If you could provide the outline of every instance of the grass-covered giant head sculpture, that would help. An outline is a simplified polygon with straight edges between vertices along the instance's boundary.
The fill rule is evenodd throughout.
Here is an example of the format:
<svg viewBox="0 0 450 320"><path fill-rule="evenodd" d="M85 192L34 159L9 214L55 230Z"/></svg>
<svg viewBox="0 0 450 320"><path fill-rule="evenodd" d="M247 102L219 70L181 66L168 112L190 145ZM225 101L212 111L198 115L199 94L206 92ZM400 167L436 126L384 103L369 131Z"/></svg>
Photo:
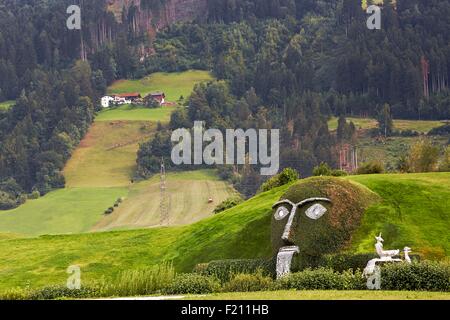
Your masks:
<svg viewBox="0 0 450 320"><path fill-rule="evenodd" d="M273 207L272 218L272 243L274 256L282 250L290 250L298 246L298 254L291 267L293 271L309 266L314 266L324 254L336 253L346 248L350 243L353 234L361 223L361 219L366 208L372 203L377 200L377 196L365 187L341 178L318 177L303 180L291 187Z"/></svg>

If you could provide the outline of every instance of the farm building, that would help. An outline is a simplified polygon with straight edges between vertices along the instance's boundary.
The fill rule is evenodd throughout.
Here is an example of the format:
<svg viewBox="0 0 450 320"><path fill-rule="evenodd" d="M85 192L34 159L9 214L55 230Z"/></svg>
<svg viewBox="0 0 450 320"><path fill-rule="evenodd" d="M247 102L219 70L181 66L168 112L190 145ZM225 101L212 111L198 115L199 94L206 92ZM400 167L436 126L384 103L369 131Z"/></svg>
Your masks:
<svg viewBox="0 0 450 320"><path fill-rule="evenodd" d="M155 93L151 93L144 98L146 102L151 99L158 102L161 106L162 105L165 103L165 97L166 97L164 92L153 92Z"/></svg>
<svg viewBox="0 0 450 320"><path fill-rule="evenodd" d="M135 101L142 98L140 94L141 93L121 93L123 94L119 94L115 95L115 97L122 98L128 101L134 102Z"/></svg>
<svg viewBox="0 0 450 320"><path fill-rule="evenodd" d="M101 104L103 108L107 108L110 107L110 104L115 101L114 97L110 96L105 96L101 98Z"/></svg>

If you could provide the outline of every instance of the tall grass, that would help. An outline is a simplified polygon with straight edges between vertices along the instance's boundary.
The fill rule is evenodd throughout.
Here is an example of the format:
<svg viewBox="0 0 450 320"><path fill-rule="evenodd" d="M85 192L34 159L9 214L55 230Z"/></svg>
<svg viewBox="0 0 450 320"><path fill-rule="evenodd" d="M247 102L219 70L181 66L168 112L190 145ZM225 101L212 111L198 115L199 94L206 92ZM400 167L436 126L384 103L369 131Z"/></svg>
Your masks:
<svg viewBox="0 0 450 320"><path fill-rule="evenodd" d="M158 293L172 282L176 275L174 268L172 263L163 263L163 264L150 268L144 268L125 271L119 274L119 275L113 282L105 283L101 286L101 296L128 296L149 295Z"/></svg>

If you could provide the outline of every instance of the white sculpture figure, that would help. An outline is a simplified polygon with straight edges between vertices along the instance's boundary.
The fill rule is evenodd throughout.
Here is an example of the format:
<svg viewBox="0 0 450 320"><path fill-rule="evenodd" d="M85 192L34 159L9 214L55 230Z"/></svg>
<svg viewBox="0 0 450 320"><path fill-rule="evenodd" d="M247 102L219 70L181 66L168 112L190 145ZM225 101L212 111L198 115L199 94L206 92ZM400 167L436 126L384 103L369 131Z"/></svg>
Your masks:
<svg viewBox="0 0 450 320"><path fill-rule="evenodd" d="M394 256L398 256L401 250L384 250L383 245L384 239L382 238L380 232L379 236L375 237L376 241L375 248L377 253L380 257L371 260L367 263L366 267L363 272L363 276L367 277L371 275L375 272L377 266L377 262L402 262L404 261L398 258L393 258ZM404 248L405 257L405 261L411 264L411 260L408 254L412 250L408 247Z"/></svg>
<svg viewBox="0 0 450 320"><path fill-rule="evenodd" d="M388 261L392 260L392 257L399 255L400 251L401 250L389 250L387 251L383 250L383 244L384 240L381 236L381 232L378 237L375 237L377 241L376 246L375 244L376 251L382 261Z"/></svg>
<svg viewBox="0 0 450 320"><path fill-rule="evenodd" d="M409 253L412 251L411 248L407 247L404 247L404 258L407 263L411 263L411 260L409 256Z"/></svg>

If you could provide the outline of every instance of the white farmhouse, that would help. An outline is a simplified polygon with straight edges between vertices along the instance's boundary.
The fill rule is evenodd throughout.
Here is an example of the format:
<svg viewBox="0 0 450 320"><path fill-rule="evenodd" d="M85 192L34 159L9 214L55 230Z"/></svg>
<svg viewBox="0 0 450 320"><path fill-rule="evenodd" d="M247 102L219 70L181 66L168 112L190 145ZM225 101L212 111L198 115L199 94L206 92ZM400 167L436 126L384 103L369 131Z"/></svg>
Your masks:
<svg viewBox="0 0 450 320"><path fill-rule="evenodd" d="M111 102L115 101L114 100L114 98L110 96L105 96L101 98L101 104L103 108L107 108L110 107Z"/></svg>

